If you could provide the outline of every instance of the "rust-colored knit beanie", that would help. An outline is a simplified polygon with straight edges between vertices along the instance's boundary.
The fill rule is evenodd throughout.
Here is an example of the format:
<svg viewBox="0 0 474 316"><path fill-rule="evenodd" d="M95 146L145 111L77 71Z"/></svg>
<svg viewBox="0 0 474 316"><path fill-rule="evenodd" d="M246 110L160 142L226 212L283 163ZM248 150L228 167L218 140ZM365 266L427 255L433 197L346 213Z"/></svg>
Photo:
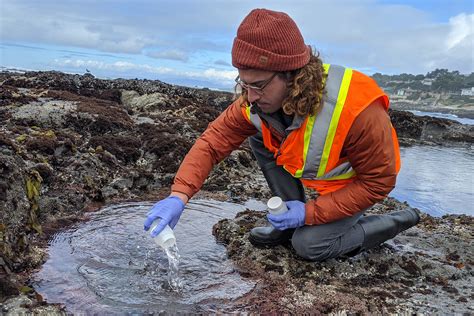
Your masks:
<svg viewBox="0 0 474 316"><path fill-rule="evenodd" d="M304 43L304 40L296 24L286 13L273 11L265 9L254 9L244 18L237 31L237 35L234 40L232 50L232 63L234 67L241 69L256 69L272 71L285 71L294 70L302 67L309 62L310 56L311 48Z"/></svg>

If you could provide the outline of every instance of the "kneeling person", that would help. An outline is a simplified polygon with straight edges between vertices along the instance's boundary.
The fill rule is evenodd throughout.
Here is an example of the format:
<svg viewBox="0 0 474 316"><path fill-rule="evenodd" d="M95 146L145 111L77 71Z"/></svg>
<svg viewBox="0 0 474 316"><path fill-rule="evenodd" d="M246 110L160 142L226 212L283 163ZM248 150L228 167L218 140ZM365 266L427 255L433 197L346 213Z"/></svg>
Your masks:
<svg viewBox="0 0 474 316"><path fill-rule="evenodd" d="M161 225L151 234L156 234L168 223L174 228L187 202L200 188L214 166L240 146L246 138L250 138L250 145L272 193L286 201L288 213L267 216L272 226L254 228L250 234L250 241L255 245L272 246L291 240L293 247L301 257L315 261L356 253L374 247L419 222L419 214L410 210L383 215L363 216L364 210L385 198L394 187L400 164L398 141L387 112L389 104L388 97L372 79L357 71L339 66L326 64L306 45L296 24L287 14L263 9L255 9L241 22L232 49L232 63L238 70L237 85L242 91L241 96L226 109L207 129L196 142L183 161L176 175L170 196L159 202L151 209L145 222L146 231L155 219L162 218ZM304 187L314 190L316 198L306 201Z"/></svg>

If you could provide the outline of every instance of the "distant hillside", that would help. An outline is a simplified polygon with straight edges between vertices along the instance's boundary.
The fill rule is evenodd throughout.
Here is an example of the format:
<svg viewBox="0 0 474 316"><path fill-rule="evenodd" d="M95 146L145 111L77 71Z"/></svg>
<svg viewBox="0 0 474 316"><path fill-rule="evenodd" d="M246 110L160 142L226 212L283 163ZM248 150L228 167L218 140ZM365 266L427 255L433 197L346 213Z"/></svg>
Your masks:
<svg viewBox="0 0 474 316"><path fill-rule="evenodd" d="M472 116L474 112L474 73L466 75L458 73L460 71L450 71L447 69L437 69L424 75L420 74L416 75L403 73L399 75L386 75L379 73L375 73L372 77L390 96L392 107L403 109L413 109L429 111L449 112L463 116Z"/></svg>
<svg viewBox="0 0 474 316"><path fill-rule="evenodd" d="M381 86L388 90L410 89L428 92L442 92L457 93L461 94L461 90L474 87L474 73L467 75L460 74L459 71L450 71L447 69L437 69L424 75L420 74L416 75L403 73L399 75L385 75L380 73L376 73L371 77Z"/></svg>

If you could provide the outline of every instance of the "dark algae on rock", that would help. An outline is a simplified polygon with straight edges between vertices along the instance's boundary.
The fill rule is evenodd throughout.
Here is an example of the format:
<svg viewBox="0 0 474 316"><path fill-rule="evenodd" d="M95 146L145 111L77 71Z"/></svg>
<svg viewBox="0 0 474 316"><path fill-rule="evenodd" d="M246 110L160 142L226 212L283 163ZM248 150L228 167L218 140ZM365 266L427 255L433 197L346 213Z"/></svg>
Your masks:
<svg viewBox="0 0 474 316"><path fill-rule="evenodd" d="M424 214L421 223L416 227L410 229L379 247L351 258L334 259L319 263L310 262L299 258L289 245L266 248L255 248L248 240L248 234L252 227L265 225L266 221L263 212L248 210L238 214L234 219L221 220L214 227L213 232L217 241L226 245L228 254L242 275L260 280L259 286L252 292L236 302L236 307L257 312L270 313L322 313L342 312L362 314L411 313L440 313L444 314L469 312L468 304L464 303L472 296L473 272L472 236L474 229L472 217L461 215L453 215L437 218ZM368 213L377 214L408 208L405 204L388 197L383 203L376 204Z"/></svg>
<svg viewBox="0 0 474 316"><path fill-rule="evenodd" d="M175 86L156 80L100 80L90 74L74 75L54 72L0 73L0 300L4 311L61 312L61 307L46 304L30 286L29 275L45 260L47 240L56 232L78 221L87 219L89 213L108 203L135 200L155 200L165 196L181 161L198 136L232 101L233 95L229 93ZM228 253L241 275L258 280L256 289L235 301L235 311L267 313L327 313L343 311L350 313L377 313L416 312L433 313L472 312L468 305L472 297L472 217L455 215L436 218L425 215L421 224L371 252L353 258L334 260L316 264L299 260L289 247L278 246L272 249L256 249L247 240L248 232L254 225L265 223L264 213L247 210L232 220L221 221L213 228L217 241L226 245ZM244 201L250 198L269 198L269 193L246 141L241 148L217 165L202 189L234 201ZM422 144L473 144L473 128L447 120L416 117L409 112L391 111L391 116L403 145ZM371 212L384 212L397 208L410 207L391 199L372 207Z"/></svg>
<svg viewBox="0 0 474 316"><path fill-rule="evenodd" d="M474 125L464 125L456 121L426 116L417 116L411 112L395 110L389 110L392 123L397 131L401 145L427 144L434 145L464 144L472 144L474 141Z"/></svg>

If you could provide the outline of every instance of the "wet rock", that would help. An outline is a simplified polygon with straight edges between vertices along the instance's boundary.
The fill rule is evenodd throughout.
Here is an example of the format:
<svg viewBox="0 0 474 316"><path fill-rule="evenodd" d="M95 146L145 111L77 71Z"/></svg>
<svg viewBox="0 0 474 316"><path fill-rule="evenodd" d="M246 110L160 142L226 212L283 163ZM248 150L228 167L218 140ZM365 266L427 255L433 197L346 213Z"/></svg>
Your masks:
<svg viewBox="0 0 474 316"><path fill-rule="evenodd" d="M0 309L3 315L63 315L67 315L63 307L57 304L53 304L47 305L42 302L38 302L38 298L34 297L31 298L26 295L20 295L20 296L12 298L0 304Z"/></svg>
<svg viewBox="0 0 474 316"><path fill-rule="evenodd" d="M424 214L420 224L378 247L352 258L346 259L333 259L318 263L309 262L299 258L289 244L270 248L255 248L248 240L249 231L254 227L267 225L264 213L248 210L238 214L234 220L226 219L218 222L213 229L216 240L226 245L228 256L233 260L241 274L259 280L260 287L256 288L253 293L239 300L236 305L249 306L257 304L255 311L267 313L273 312L304 313L317 311L324 314L334 312L359 313L409 313L413 312L428 313L469 313L468 307L458 302L458 294L465 293L464 287L474 281L474 277L471 272L474 255L469 249L470 238L461 232L474 232L474 226L469 222L462 224L456 220L459 216L451 215L439 220ZM376 205L368 212L378 214L410 207L393 199L388 199L382 203ZM448 248L455 247L456 252L445 255ZM459 232L453 234L444 230L448 227ZM463 262L462 266L457 266L452 262ZM431 226L433 221L437 222L435 227ZM453 276L449 280L445 276Z"/></svg>
<svg viewBox="0 0 474 316"><path fill-rule="evenodd" d="M11 116L16 123L26 126L42 126L46 128L50 128L61 127L65 124L67 115L77 110L77 103L68 101L58 100L52 100L42 99L39 101L25 104L20 107L13 110Z"/></svg>
<svg viewBox="0 0 474 316"><path fill-rule="evenodd" d="M424 143L445 145L451 143L465 143L472 144L474 141L474 126L468 125L464 125L458 122L452 120L425 116L417 116L410 112L394 110L389 111L391 119L401 143L403 144L410 145Z"/></svg>
<svg viewBox="0 0 474 316"><path fill-rule="evenodd" d="M118 195L119 193L120 192L116 189L110 186L107 186L101 189L101 195L103 199L109 200Z"/></svg>
<svg viewBox="0 0 474 316"><path fill-rule="evenodd" d="M0 72L0 243L0 257L4 271L9 271L8 284L2 283L7 291L0 293L0 302L15 293L13 288L24 283L30 272L43 262L48 237L56 231L82 218L83 214L112 201L148 199L156 200L168 194L168 189L183 158L202 131L231 103L233 95L229 93L175 86L156 80L102 80L90 75L71 75L53 71L16 73ZM471 295L460 284L470 285L473 260L464 241L472 237L472 217L461 216L438 219L425 217L421 227L396 238L397 244L389 244L353 259L316 264L300 261L289 247L260 250L251 247L246 238L250 229L257 224L266 224L262 213L248 211L240 214L236 220L220 223L215 230L219 240L227 245L228 253L244 276L263 278L254 292L236 301L236 310L263 312L305 312L326 313L345 310L354 313L383 313L412 310L440 313L449 310L448 305L458 312L460 303ZM269 198L270 192L250 150L247 141L241 148L217 165L203 187L211 194L236 201L252 197ZM408 112L392 111L391 115L402 144L447 144L472 143L472 128L446 120L416 117ZM408 206L388 199L371 212L385 212ZM424 299L439 301L437 295L460 296L446 299L444 305L430 310ZM32 294L26 308L30 313L41 301ZM436 253L426 251L436 244ZM279 301L268 301L267 297L278 297ZM417 248L410 248L415 240ZM400 302L405 297L409 303Z"/></svg>
<svg viewBox="0 0 474 316"><path fill-rule="evenodd" d="M54 171L52 167L49 164L45 163L38 163L32 168L38 172L43 180L43 182L47 184L52 182L53 180L54 182Z"/></svg>
<svg viewBox="0 0 474 316"><path fill-rule="evenodd" d="M129 136L102 135L102 136L92 136L89 142L89 146L96 148L100 146L115 156L119 160L126 163L135 162L139 158L141 154L140 149L141 145L139 140L135 137Z"/></svg>
<svg viewBox="0 0 474 316"><path fill-rule="evenodd" d="M7 263L1 258L0 259L0 297L9 297L14 296L19 294L19 289L18 291L19 286L14 275L12 273L8 267ZM3 230L0 230L0 234L3 234Z"/></svg>
<svg viewBox="0 0 474 316"><path fill-rule="evenodd" d="M111 184L111 186L120 190L127 189L133 186L133 180L128 178L124 178L122 177L120 178L114 179Z"/></svg>
<svg viewBox="0 0 474 316"><path fill-rule="evenodd" d="M0 133L0 147L2 146L6 147L10 147L12 149L16 149L15 145L14 145L13 141L10 140L7 136L2 133Z"/></svg>
<svg viewBox="0 0 474 316"><path fill-rule="evenodd" d="M161 93L156 93L141 95L135 91L124 91L122 94L122 98L121 100L125 107L134 111L147 112L153 112L162 110L166 110L174 107L175 103L170 99L168 95Z"/></svg>
<svg viewBox="0 0 474 316"><path fill-rule="evenodd" d="M0 106L17 105L22 104L26 104L37 100L35 96L28 95L28 93L24 93L21 89L14 87L2 84L0 87Z"/></svg>
<svg viewBox="0 0 474 316"><path fill-rule="evenodd" d="M36 151L42 153L46 155L53 155L58 144L56 140L51 138L41 137L37 138L30 138L25 144L27 150L30 151Z"/></svg>

